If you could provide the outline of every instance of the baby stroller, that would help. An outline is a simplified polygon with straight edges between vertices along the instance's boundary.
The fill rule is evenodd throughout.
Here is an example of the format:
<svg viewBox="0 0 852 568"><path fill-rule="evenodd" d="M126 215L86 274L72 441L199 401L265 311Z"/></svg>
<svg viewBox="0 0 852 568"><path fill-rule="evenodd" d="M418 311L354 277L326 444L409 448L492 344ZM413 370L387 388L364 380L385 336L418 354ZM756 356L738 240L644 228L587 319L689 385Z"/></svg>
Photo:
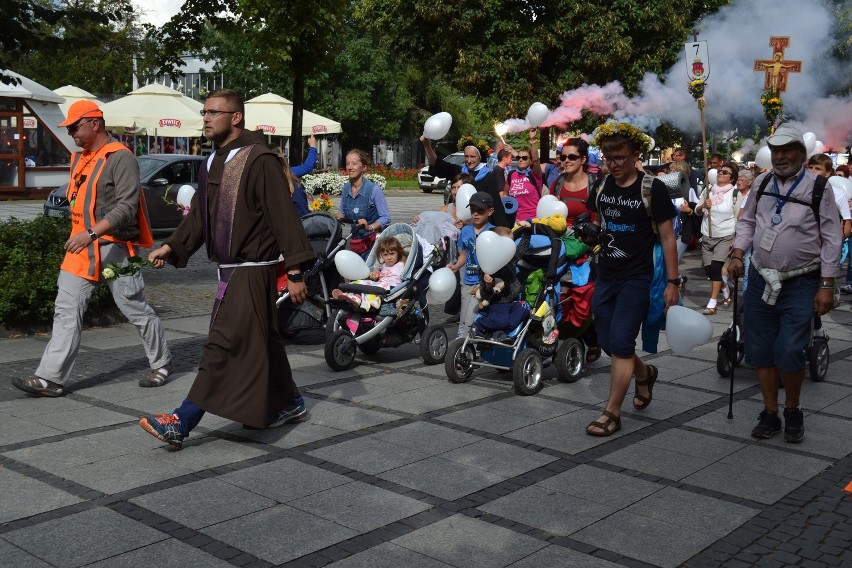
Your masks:
<svg viewBox="0 0 852 568"><path fill-rule="evenodd" d="M308 298L299 304L290 303L287 289L286 268L283 263L279 264L278 290L280 295L277 301L279 330L283 336L291 336L301 331L321 330L325 328L333 313L328 303L331 291L338 286L341 280L332 257L347 246L351 233L344 237L342 227L346 224L352 225L353 221L348 219L338 219L328 213L318 212L308 214L300 219L309 241L317 257L315 264L305 274L304 278L308 291Z"/></svg>
<svg viewBox="0 0 852 568"><path fill-rule="evenodd" d="M444 361L446 374L451 382L462 383L471 380L473 372L478 366L512 371L515 392L522 395L535 395L543 386L543 369L554 362L560 377L576 377L582 367L583 345L574 337L559 342L560 302L560 279L568 269L570 259L565 253L565 246L560 237L546 226L536 224L529 228L516 230L515 234L519 257L518 274L522 284L527 282L532 272L539 268L545 269L540 289L531 303L525 319L516 327L506 332L493 332L490 337L479 337L473 328L467 337L457 338L451 342Z"/></svg>
<svg viewBox="0 0 852 568"><path fill-rule="evenodd" d="M442 326L429 326L426 298L429 271L432 266L434 247L416 236L412 227L405 224L393 224L384 230L376 241L367 260L367 265L372 269L377 263L376 257L381 239L392 236L397 238L408 255L402 273L402 283L389 290L377 286L349 283L340 284L338 288L344 292L374 294L381 299L379 310L367 312L344 300L330 300L330 305L337 310L329 322L329 334L325 348L325 358L328 365L334 372L349 369L354 364L356 347L366 354L374 354L384 347L394 347L411 342L416 336L420 335L420 354L426 364L437 364L443 361L446 354L448 339Z"/></svg>
<svg viewBox="0 0 852 568"><path fill-rule="evenodd" d="M740 301L732 323L720 336L717 346L717 371L721 377L729 378L733 372L734 366L740 365L744 357L745 346L742 331L744 323L742 301ZM827 374L829 363L830 353L827 336L819 336L814 334L814 325L815 319L811 319L811 333L808 345L805 350L805 355L808 363L809 377L815 382L820 382L824 380Z"/></svg>

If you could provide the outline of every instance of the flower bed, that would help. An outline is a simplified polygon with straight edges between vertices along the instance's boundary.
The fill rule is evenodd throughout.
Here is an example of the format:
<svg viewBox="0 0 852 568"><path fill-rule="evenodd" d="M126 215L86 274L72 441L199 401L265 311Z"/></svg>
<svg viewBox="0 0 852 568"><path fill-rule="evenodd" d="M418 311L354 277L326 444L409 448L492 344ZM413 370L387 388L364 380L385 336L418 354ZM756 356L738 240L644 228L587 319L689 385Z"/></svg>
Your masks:
<svg viewBox="0 0 852 568"><path fill-rule="evenodd" d="M315 174L308 174L300 178L305 189L306 193L315 195L319 194L340 195L344 184L348 181L348 177L338 172L324 172ZM387 181L385 177L379 174L369 173L365 177L376 184L383 189L386 187Z"/></svg>

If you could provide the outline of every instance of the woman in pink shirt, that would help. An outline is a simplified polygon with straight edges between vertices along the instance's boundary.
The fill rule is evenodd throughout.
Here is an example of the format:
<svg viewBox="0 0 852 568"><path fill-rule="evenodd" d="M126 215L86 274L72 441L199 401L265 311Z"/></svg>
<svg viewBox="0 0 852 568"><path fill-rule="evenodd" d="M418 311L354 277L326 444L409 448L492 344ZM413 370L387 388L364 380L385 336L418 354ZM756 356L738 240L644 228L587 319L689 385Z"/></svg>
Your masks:
<svg viewBox="0 0 852 568"><path fill-rule="evenodd" d="M536 216L536 209L541 196L542 184L542 172L537 147L537 130L533 128L530 132L530 144L529 148L523 148L518 151L518 168L507 173L507 187L508 195L516 199L518 203L518 209L515 220L523 220L530 219Z"/></svg>

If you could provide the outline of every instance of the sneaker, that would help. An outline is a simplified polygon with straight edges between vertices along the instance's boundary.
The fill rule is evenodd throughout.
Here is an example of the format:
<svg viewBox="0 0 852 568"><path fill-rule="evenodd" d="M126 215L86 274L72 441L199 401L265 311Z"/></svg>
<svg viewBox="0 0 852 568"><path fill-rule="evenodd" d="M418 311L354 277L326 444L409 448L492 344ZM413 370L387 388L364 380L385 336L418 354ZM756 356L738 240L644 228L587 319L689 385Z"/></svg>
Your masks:
<svg viewBox="0 0 852 568"><path fill-rule="evenodd" d="M839 289L840 293L845 295L852 294L852 284L846 284L844 285L839 287Z"/></svg>
<svg viewBox="0 0 852 568"><path fill-rule="evenodd" d="M804 435L803 414L802 410L797 408L791 409L784 408L784 441L790 443L798 443L803 439Z"/></svg>
<svg viewBox="0 0 852 568"><path fill-rule="evenodd" d="M284 408L273 420L268 427L273 428L279 427L288 424L302 422L305 418L307 414L307 409L305 403L299 404L287 404Z"/></svg>
<svg viewBox="0 0 852 568"><path fill-rule="evenodd" d="M139 425L148 433L178 450L182 449L182 443L185 436L182 432L180 420L176 414L158 414L156 415L142 417L139 421Z"/></svg>
<svg viewBox="0 0 852 568"><path fill-rule="evenodd" d="M146 376L138 381L140 387L157 387L165 385L172 369L171 363L158 369L151 370Z"/></svg>
<svg viewBox="0 0 852 568"><path fill-rule="evenodd" d="M752 437L764 439L771 438L782 431L782 424L781 420L778 416L777 412L771 412L767 410L763 410L759 416L759 423L751 432Z"/></svg>
<svg viewBox="0 0 852 568"><path fill-rule="evenodd" d="M12 379L12 385L32 396L49 397L59 397L64 396L65 392L63 386L57 383L36 376L23 379L17 377Z"/></svg>

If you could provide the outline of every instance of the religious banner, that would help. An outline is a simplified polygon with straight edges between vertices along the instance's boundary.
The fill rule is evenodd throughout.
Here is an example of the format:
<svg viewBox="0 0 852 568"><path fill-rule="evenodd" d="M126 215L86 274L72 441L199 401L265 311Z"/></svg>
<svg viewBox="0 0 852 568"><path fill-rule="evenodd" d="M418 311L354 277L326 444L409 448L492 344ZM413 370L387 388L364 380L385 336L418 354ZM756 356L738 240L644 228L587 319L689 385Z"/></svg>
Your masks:
<svg viewBox="0 0 852 568"><path fill-rule="evenodd" d="M802 66L802 61L793 61L784 59L784 49L789 46L790 38L781 36L771 36L769 45L773 48L773 55L771 60L755 60L754 65L754 72L765 72L764 91L773 91L777 93L781 93L786 92L788 74L792 72L801 72Z"/></svg>
<svg viewBox="0 0 852 568"><path fill-rule="evenodd" d="M685 46L687 73L690 81L706 81L710 71L708 46L706 41L687 42Z"/></svg>

